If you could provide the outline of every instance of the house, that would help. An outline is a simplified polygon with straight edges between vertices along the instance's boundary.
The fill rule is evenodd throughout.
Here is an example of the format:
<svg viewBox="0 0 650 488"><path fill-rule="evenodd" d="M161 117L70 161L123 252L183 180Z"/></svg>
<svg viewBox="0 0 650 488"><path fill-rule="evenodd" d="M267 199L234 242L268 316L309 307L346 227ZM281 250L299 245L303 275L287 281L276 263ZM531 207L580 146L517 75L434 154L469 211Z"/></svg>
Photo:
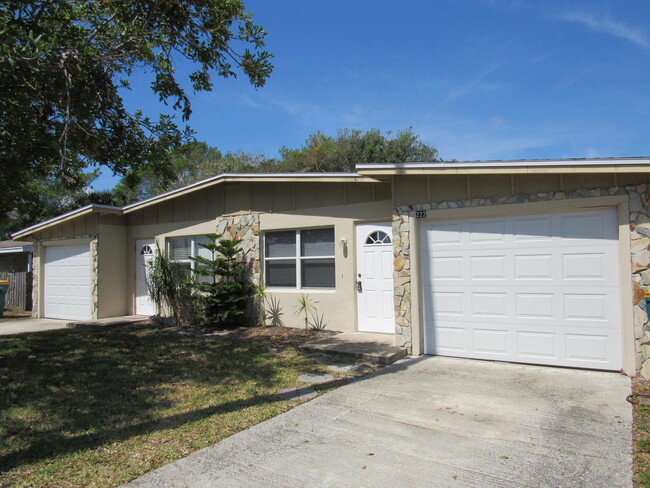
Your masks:
<svg viewBox="0 0 650 488"><path fill-rule="evenodd" d="M293 309L300 295L308 292L332 330L393 334L397 345L406 347L414 354L433 354L528 363L613 370L634 374L647 358L646 315L643 287L650 285L650 158L626 158L359 165L355 174L224 174L124 207L90 205L15 233L14 237L34 242L34 314L43 317L81 319L155 313L147 297L143 264L160 248L192 268L190 257L202 252L197 244L204 234L214 232L241 239L250 278L265 281L271 296L281 304L285 325L302 326Z"/></svg>
<svg viewBox="0 0 650 488"><path fill-rule="evenodd" d="M5 297L5 306L17 308L24 310L31 310L32 286L32 247L31 242L6 240L7 241L0 241L0 279L10 281L9 293Z"/></svg>

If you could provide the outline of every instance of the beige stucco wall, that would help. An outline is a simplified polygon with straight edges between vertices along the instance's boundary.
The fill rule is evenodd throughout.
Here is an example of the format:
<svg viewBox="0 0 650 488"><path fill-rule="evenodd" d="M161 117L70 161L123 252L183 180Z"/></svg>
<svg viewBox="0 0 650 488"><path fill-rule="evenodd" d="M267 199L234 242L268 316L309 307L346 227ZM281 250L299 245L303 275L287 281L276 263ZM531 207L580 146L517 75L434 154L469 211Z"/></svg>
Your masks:
<svg viewBox="0 0 650 488"><path fill-rule="evenodd" d="M300 290L267 288L268 294L278 300L282 309L282 321L285 325L293 327L304 327L303 317L296 315L295 310L298 300L302 294L308 295L320 313L324 313L324 320L327 324L327 329L351 332L357 330L356 285L356 257L355 226L357 222L382 221L390 221L392 206L390 199L384 201L342 206L320 208L260 215L260 231L262 238L265 231L302 229L334 226L335 236L335 257L336 285L335 289L326 290L310 289ZM344 238L348 244L343 248L339 242Z"/></svg>
<svg viewBox="0 0 650 488"><path fill-rule="evenodd" d="M164 249L168 238L186 236L198 236L216 232L222 221L227 220L229 226L238 220L232 216L260 215L260 228L267 224L267 229L294 229L335 225L336 240L345 235L348 240L348 253L354 253L354 222L361 219L390 221L392 204L390 199L391 189L389 183L345 183L339 182L317 183L304 182L300 183L280 182L268 183L254 182L249 183L229 183L202 190L138 210L127 215L127 234L126 273L129 278L126 287L129 314L134 312L135 276L135 243L137 239L155 238L159 249ZM351 272L346 271L343 279L337 268L337 286L336 291L315 291L323 300L319 309L325 313L331 329L336 321L336 330L356 330L356 293L348 281L353 278ZM276 293L284 308L284 321L286 325L299 325L292 313L293 302L300 296L300 291L285 291ZM354 255L342 258L342 250L337 246L337 267L340 261L345 270L354 262ZM256 237L260 247L263 239L261 235ZM346 312L337 312L341 305ZM236 224L232 233L238 232ZM328 315L332 316L332 321L328 320ZM254 278L260 276L256 271Z"/></svg>
<svg viewBox="0 0 650 488"><path fill-rule="evenodd" d="M98 229L97 249L98 275L97 288L98 302L97 319L126 315L129 313L126 288L128 283L126 262L127 256L127 242L126 238L127 232L123 218L114 216L101 218Z"/></svg>

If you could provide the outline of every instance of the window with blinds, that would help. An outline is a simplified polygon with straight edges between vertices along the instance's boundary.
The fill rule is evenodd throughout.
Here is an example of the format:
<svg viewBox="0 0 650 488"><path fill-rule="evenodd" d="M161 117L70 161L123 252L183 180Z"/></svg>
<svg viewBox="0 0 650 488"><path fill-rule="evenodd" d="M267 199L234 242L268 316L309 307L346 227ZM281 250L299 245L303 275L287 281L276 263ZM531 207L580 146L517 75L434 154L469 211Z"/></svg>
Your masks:
<svg viewBox="0 0 650 488"><path fill-rule="evenodd" d="M329 228L288 231L266 232L264 241L265 281L266 285L273 287L285 287L301 289L306 288L335 288L335 267L334 228Z"/></svg>
<svg viewBox="0 0 650 488"><path fill-rule="evenodd" d="M180 263L187 268L188 278L200 264L190 258L200 256L210 259L212 258L211 252L198 244L210 242L208 238L204 236L193 236L189 237L179 237L169 238L167 241L168 254L170 258Z"/></svg>

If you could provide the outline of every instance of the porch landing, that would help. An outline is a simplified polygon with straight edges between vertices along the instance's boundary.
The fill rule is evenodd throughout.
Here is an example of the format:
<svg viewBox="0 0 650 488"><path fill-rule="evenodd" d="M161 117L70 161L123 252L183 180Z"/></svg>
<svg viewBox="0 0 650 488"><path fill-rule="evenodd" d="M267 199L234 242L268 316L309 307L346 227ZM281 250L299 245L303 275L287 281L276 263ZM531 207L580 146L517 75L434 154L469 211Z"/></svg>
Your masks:
<svg viewBox="0 0 650 488"><path fill-rule="evenodd" d="M347 355L382 364L390 364L408 355L406 349L394 345L395 340L393 335L387 334L361 333L341 333L336 335L304 344L302 348L309 350L342 354Z"/></svg>
<svg viewBox="0 0 650 488"><path fill-rule="evenodd" d="M131 315L127 316L123 316L100 319L83 321L71 321L67 323L67 328L88 327L96 327L142 323L146 323L150 321L150 317L142 315Z"/></svg>

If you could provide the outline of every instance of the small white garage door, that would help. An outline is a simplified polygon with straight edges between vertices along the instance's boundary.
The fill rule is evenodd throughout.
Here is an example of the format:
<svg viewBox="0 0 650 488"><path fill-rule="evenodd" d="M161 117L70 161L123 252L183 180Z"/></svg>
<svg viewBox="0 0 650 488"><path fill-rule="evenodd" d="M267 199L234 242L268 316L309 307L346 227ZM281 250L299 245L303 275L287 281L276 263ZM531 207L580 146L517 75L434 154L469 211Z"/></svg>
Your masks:
<svg viewBox="0 0 650 488"><path fill-rule="evenodd" d="M599 369L618 370L622 365L617 214L613 207L600 209L425 222L421 227L423 274L423 302L425 353L451 356Z"/></svg>
<svg viewBox="0 0 650 488"><path fill-rule="evenodd" d="M88 244L79 246L49 246L45 248L44 271L44 316L48 318L54 318L80 320L90 319L91 311L90 255Z"/></svg>

